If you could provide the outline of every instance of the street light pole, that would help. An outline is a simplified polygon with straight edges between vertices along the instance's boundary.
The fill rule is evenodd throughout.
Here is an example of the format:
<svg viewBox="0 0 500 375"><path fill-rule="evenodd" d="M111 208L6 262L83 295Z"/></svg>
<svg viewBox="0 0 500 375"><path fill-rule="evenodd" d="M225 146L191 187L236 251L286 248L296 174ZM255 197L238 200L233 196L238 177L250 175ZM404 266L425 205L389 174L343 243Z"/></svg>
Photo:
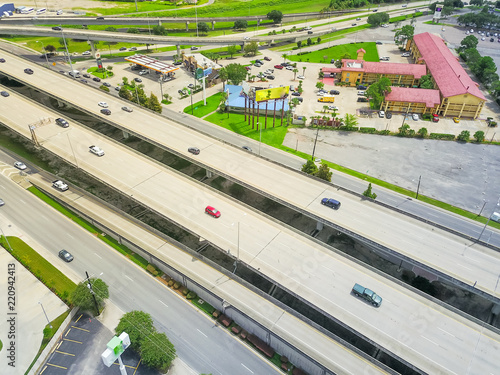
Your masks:
<svg viewBox="0 0 500 375"><path fill-rule="evenodd" d="M87 280L88 284L88 288L89 288L91 294L92 294L95 306L97 312L97 316L101 315L100 314L97 302L95 295L95 294L92 288L92 283L91 285L90 280L87 270L86 272Z"/></svg>
<svg viewBox="0 0 500 375"><path fill-rule="evenodd" d="M259 131L259 157L261 154L261 131L260 122L257 122L257 124Z"/></svg>
<svg viewBox="0 0 500 375"><path fill-rule="evenodd" d="M314 144L313 149L312 156L311 160L314 160L314 157L316 145L319 133L319 127L318 125L317 133L316 135Z"/></svg>
<svg viewBox="0 0 500 375"><path fill-rule="evenodd" d="M68 59L70 66L71 72L73 72L72 62L71 61L71 57L67 47L67 45L64 34L63 30L61 28L61 32L62 34L63 40L67 55L68 55ZM76 74L71 74L71 76L74 78L72 79L76 79Z"/></svg>
<svg viewBox="0 0 500 375"><path fill-rule="evenodd" d="M418 201L419 189L421 180L421 176L419 176L419 179L417 187L416 198Z"/></svg>
<svg viewBox="0 0 500 375"><path fill-rule="evenodd" d="M53 328L50 322L44 309L43 305L39 300L38 305L39 303L41 307L46 318L50 328Z"/></svg>
<svg viewBox="0 0 500 375"><path fill-rule="evenodd" d="M42 45L42 49L43 49L46 60L47 66L48 68L49 64L47 55L47 51L45 49L44 45L42 41L37 41L37 43L41 43Z"/></svg>

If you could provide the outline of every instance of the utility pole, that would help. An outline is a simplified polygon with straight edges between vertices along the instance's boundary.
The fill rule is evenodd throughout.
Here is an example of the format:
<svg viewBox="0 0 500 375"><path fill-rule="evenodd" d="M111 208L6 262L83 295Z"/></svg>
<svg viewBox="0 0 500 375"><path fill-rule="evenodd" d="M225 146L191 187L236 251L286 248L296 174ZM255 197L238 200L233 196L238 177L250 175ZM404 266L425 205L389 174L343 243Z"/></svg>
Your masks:
<svg viewBox="0 0 500 375"><path fill-rule="evenodd" d="M97 313L96 317L97 316L101 315L100 314L98 306L97 299L96 299L94 291L93 291L89 276L87 270L86 272L87 280L88 284L88 288L89 288L91 294L92 294L95 306Z"/></svg>

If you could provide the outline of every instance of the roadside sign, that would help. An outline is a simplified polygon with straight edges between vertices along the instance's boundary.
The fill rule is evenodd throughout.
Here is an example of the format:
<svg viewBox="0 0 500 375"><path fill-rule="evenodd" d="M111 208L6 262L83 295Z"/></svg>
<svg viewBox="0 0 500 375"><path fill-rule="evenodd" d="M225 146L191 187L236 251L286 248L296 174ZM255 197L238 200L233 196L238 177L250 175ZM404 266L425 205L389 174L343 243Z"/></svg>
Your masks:
<svg viewBox="0 0 500 375"><path fill-rule="evenodd" d="M204 76L204 72L203 69L199 68L195 70L197 71L196 72L195 77L196 79L200 79Z"/></svg>

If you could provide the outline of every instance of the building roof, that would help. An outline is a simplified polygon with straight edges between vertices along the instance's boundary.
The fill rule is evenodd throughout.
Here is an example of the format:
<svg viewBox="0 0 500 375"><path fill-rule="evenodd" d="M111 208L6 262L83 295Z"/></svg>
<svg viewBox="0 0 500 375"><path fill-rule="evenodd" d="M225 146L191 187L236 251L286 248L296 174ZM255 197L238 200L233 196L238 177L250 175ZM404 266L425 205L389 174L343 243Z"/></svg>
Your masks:
<svg viewBox="0 0 500 375"><path fill-rule="evenodd" d="M179 68L171 64L164 62L158 60L149 56L137 54L132 56L124 58L125 60L144 67L153 70L158 71L163 73L167 73L172 72L179 69Z"/></svg>
<svg viewBox="0 0 500 375"><path fill-rule="evenodd" d="M184 54L184 56L189 58L189 57L193 58L196 62L199 67L204 66L203 69L212 68L213 70L217 70L222 68L222 66L209 59L202 54L198 53L195 53L191 54Z"/></svg>
<svg viewBox="0 0 500 375"><path fill-rule="evenodd" d="M426 68L424 65L414 64L393 63L381 62L371 62L360 60L342 59L343 66L342 71L357 71L367 73L384 74L407 75L412 75L415 79L419 79L426 74Z"/></svg>
<svg viewBox="0 0 500 375"><path fill-rule="evenodd" d="M425 103L426 107L430 108L434 108L435 106L440 104L440 94L439 90L427 89L413 88L391 87L391 92L385 96L385 101L405 102L418 103Z"/></svg>
<svg viewBox="0 0 500 375"><path fill-rule="evenodd" d="M469 76L462 67L455 56L451 52L440 37L426 32L414 36L413 39L439 89L444 97L450 97L458 95L469 94L473 95L486 101L486 99L474 81Z"/></svg>
<svg viewBox="0 0 500 375"><path fill-rule="evenodd" d="M321 69L323 73L340 73L343 71L341 70L343 69L334 67L335 68L327 67L326 67L321 68Z"/></svg>

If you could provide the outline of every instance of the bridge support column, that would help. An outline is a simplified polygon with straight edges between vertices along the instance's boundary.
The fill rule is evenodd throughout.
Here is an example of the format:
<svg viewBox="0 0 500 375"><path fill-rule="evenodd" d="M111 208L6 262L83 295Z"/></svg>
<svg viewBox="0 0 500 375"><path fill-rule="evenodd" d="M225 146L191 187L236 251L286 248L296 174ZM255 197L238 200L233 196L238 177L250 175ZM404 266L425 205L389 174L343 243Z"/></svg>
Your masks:
<svg viewBox="0 0 500 375"><path fill-rule="evenodd" d="M122 131L124 139L128 139L130 136L130 134L128 132L124 131Z"/></svg>
<svg viewBox="0 0 500 375"><path fill-rule="evenodd" d="M60 109L61 108L65 107L65 103L59 100L57 100L57 105Z"/></svg>
<svg viewBox="0 0 500 375"><path fill-rule="evenodd" d="M211 178L213 177L213 173L212 171L206 170L206 176L207 178Z"/></svg>
<svg viewBox="0 0 500 375"><path fill-rule="evenodd" d="M95 56L95 45L94 41L89 40L88 43L90 47L91 51L91 55L94 56Z"/></svg>
<svg viewBox="0 0 500 375"><path fill-rule="evenodd" d="M263 19L257 19L257 27L261 25L260 24L262 20Z"/></svg>
<svg viewBox="0 0 500 375"><path fill-rule="evenodd" d="M187 21L186 22L186 32L189 31L189 23L191 22Z"/></svg>
<svg viewBox="0 0 500 375"><path fill-rule="evenodd" d="M316 226L316 230L321 231L323 229L324 225L322 222L317 222Z"/></svg>
<svg viewBox="0 0 500 375"><path fill-rule="evenodd" d="M212 31L216 29L215 28L216 21L212 21Z"/></svg>
<svg viewBox="0 0 500 375"><path fill-rule="evenodd" d="M176 46L177 52L177 54L180 58L181 54L180 46L178 43Z"/></svg>

